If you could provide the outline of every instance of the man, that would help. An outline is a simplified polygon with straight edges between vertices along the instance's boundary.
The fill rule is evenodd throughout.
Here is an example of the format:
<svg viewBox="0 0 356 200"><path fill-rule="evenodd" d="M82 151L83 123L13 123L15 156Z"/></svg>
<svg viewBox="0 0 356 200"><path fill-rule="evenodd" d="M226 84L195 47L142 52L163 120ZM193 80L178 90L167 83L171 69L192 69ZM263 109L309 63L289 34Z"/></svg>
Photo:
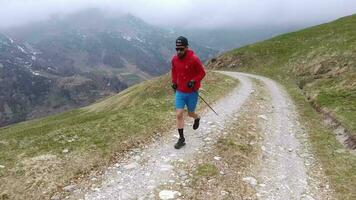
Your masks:
<svg viewBox="0 0 356 200"><path fill-rule="evenodd" d="M200 116L195 113L196 106L198 101L198 91L200 87L200 83L205 75L205 71L199 58L195 55L193 51L188 48L188 41L186 37L181 36L176 39L176 50L177 54L172 58L172 70L171 68L172 87L175 92L175 103L177 123L177 127L179 135L178 142L173 146L177 149L179 149L185 145L185 140L183 131L184 125L184 120L183 115L185 104L188 110L188 115L194 119L193 129L195 130L199 128Z"/></svg>

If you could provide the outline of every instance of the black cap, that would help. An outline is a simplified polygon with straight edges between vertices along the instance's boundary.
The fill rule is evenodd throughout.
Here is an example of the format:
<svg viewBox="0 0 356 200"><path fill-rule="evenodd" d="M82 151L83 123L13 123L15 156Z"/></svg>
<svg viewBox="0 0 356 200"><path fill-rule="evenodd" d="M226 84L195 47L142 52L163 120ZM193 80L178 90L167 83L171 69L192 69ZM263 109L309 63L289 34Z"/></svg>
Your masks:
<svg viewBox="0 0 356 200"><path fill-rule="evenodd" d="M182 36L179 36L176 40L176 46L188 46L188 39Z"/></svg>

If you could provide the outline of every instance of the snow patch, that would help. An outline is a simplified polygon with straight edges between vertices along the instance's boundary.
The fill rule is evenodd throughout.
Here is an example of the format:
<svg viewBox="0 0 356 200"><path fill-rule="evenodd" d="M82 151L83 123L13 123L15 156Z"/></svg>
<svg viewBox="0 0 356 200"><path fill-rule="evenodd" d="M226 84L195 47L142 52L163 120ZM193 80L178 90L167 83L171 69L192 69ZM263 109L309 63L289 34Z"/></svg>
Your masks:
<svg viewBox="0 0 356 200"><path fill-rule="evenodd" d="M26 53L27 53L21 46L17 45L17 48L21 50L21 52Z"/></svg>
<svg viewBox="0 0 356 200"><path fill-rule="evenodd" d="M33 75L37 76L41 75L37 72L31 71Z"/></svg>
<svg viewBox="0 0 356 200"><path fill-rule="evenodd" d="M132 39L132 37L128 36L123 36L124 39L128 41L131 41Z"/></svg>
<svg viewBox="0 0 356 200"><path fill-rule="evenodd" d="M145 40L138 37L136 37L134 38L140 42L144 43L145 41Z"/></svg>
<svg viewBox="0 0 356 200"><path fill-rule="evenodd" d="M6 36L10 41L12 45L14 42L10 37Z"/></svg>

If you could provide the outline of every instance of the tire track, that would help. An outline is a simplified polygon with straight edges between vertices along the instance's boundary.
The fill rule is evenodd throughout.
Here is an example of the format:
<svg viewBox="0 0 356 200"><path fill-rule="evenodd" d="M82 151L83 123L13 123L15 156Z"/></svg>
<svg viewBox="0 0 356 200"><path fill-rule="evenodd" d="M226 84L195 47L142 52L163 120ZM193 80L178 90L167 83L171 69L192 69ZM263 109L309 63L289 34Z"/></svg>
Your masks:
<svg viewBox="0 0 356 200"><path fill-rule="evenodd" d="M267 125L264 131L265 139L261 148L263 149L261 164L258 174L258 180L260 184L256 187L258 199L269 199L274 200L281 199L303 199L307 200L316 199L331 199L331 191L324 174L322 173L322 169L314 157L311 152L311 148L307 139L308 135L306 130L302 126L299 121L296 109L291 99L287 94L282 87L272 80L261 76L238 73L241 76L255 78L263 82L269 94L272 108L267 115Z"/></svg>
<svg viewBox="0 0 356 200"><path fill-rule="evenodd" d="M236 121L241 111L241 107L247 101L254 89L250 78L258 79L263 83L270 97L270 112L266 113L267 118L265 124L263 145L262 146L261 165L256 172L258 183L255 187L258 199L330 199L330 189L324 186L324 190L320 189L321 184L328 185L321 170L314 170L320 168L311 153L307 138L307 132L300 124L293 103L283 89L273 81L264 77L242 73L232 72L220 72L240 80L239 86L228 95L212 105L219 114L217 117L211 110L205 110L202 114L201 126L198 131L193 131L190 124L186 123L185 131L187 138L187 145L179 150L172 148L178 137L175 129L159 140L143 149L133 150L128 158L116 164L108 169L101 178L103 182L100 186L77 192L71 195L69 199L84 199L88 200L101 199L112 200L123 199L157 199L157 188L163 185L174 183L178 176L174 172L174 162L190 162L197 155L209 149L215 142L230 122Z"/></svg>
<svg viewBox="0 0 356 200"><path fill-rule="evenodd" d="M252 84L247 77L241 77L239 87L222 99L217 102L213 105L214 109L220 114L217 117L211 110L206 110L202 115L201 125L198 131L193 131L191 127L185 127L187 146L177 151L173 146L177 139L176 131L174 128L170 137L163 138L144 149L131 152L131 157L124 161L116 164L105 172L102 185L96 188L92 188L83 195L82 193L73 195L71 199L86 199L90 200L99 199L113 200L122 199L155 199L155 190L158 186L166 184L175 179L173 171L173 162L189 162L196 154L201 153L202 149L212 144L219 133L217 130L223 130L225 123L236 118L239 109L248 98L252 91Z"/></svg>

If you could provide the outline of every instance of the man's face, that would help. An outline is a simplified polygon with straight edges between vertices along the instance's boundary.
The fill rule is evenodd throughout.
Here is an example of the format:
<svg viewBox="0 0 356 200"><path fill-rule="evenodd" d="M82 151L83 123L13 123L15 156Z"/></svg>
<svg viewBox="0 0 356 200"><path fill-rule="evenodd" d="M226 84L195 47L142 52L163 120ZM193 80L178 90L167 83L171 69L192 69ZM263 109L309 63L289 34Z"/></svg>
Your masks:
<svg viewBox="0 0 356 200"><path fill-rule="evenodd" d="M185 56L187 47L183 46L176 46L177 55L179 58L183 58Z"/></svg>

